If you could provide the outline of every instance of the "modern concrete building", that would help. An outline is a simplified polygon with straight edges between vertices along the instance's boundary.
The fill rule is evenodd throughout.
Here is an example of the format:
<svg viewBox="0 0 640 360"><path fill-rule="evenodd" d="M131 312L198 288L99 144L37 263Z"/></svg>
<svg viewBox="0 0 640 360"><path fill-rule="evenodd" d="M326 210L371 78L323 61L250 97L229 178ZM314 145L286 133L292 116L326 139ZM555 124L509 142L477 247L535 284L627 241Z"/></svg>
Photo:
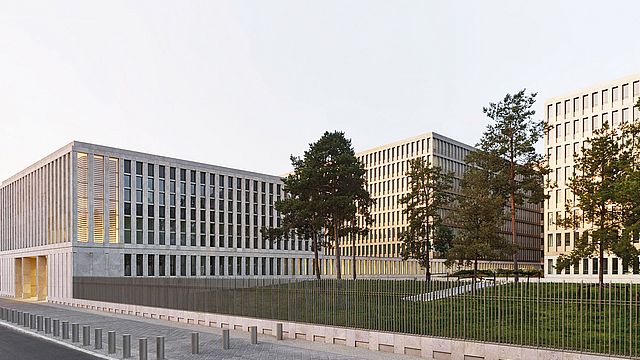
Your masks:
<svg viewBox="0 0 640 360"><path fill-rule="evenodd" d="M275 243L263 239L260 232L261 226L279 226L280 218L273 204L283 196L280 177L78 142L72 142L3 182L0 189L0 296L59 300L74 297L74 284L77 279L87 279L139 277L167 278L171 277L208 278L304 277L312 275L312 256L308 241L297 239Z"/></svg>
<svg viewBox="0 0 640 360"><path fill-rule="evenodd" d="M375 221L369 234L365 237L361 236L356 239L356 269L359 274L411 275L423 273L416 261L402 261L400 257L401 243L398 238L400 233L407 228L406 216L402 213L403 207L398 200L409 192L407 172L409 160L423 156L434 165L454 174L453 192L458 192L461 180L467 167L464 161L465 156L475 148L436 133L431 132L359 152L355 154L366 167L369 190L376 203L372 209ZM525 204L517 211L517 239L520 249L518 256L523 268L539 268L542 257L542 214L540 205ZM344 264L343 268L346 274L351 273L352 249L351 240L347 240L341 245ZM432 273L443 273L451 270L445 268L443 259L436 258L431 261ZM482 264L482 268L512 268L512 261L494 261ZM505 220L504 235L511 238L510 221Z"/></svg>
<svg viewBox="0 0 640 360"><path fill-rule="evenodd" d="M550 128L545 140L545 149L551 171L549 179L558 186L547 191L551 198L544 205L545 217L544 233L545 243L545 277L561 280L596 280L598 272L598 258L584 259L578 266L574 266L561 273L555 266L559 255L568 253L572 250L576 239L589 229L589 224L577 230L563 228L556 223L556 219L564 215L566 200L577 201L567 186L573 173L574 165L573 155L579 153L585 142L592 135L594 130L601 128L603 123L607 123L614 128L639 118L638 110L634 106L640 96L640 73L582 89L549 99L545 103L544 117ZM639 268L635 267L626 268L622 266L622 262L612 254L607 254L603 271L610 279L640 281ZM639 247L639 239L633 241Z"/></svg>

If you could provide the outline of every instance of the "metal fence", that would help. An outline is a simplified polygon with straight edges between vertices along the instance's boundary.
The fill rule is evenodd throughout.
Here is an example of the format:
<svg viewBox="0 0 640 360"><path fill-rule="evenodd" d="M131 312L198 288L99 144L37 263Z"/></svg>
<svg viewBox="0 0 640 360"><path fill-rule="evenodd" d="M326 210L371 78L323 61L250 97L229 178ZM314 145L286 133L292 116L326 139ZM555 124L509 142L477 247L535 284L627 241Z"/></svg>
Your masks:
<svg viewBox="0 0 640 360"><path fill-rule="evenodd" d="M606 283L601 299L598 285L590 283L549 283L536 280L518 282L484 282L476 288L467 281L381 280L318 280L295 281L288 279L249 279L119 278L75 277L74 282L74 298L124 303L242 316L421 335L605 354L640 358L640 284Z"/></svg>

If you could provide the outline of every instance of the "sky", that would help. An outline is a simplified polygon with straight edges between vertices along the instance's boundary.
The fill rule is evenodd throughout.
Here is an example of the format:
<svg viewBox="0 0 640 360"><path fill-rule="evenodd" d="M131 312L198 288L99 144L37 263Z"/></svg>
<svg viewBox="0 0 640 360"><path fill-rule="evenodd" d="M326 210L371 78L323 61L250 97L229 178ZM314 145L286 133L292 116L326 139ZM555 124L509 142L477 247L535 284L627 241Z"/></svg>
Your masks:
<svg viewBox="0 0 640 360"><path fill-rule="evenodd" d="M474 145L489 122L481 108L523 88L538 93L537 116L541 120L544 99L640 71L640 1L414 1L396 0L188 1L59 1L0 0L0 179L7 178L73 140L77 140L269 174L280 174L290 171L289 155L300 155L326 131L343 130L358 151L431 131Z"/></svg>

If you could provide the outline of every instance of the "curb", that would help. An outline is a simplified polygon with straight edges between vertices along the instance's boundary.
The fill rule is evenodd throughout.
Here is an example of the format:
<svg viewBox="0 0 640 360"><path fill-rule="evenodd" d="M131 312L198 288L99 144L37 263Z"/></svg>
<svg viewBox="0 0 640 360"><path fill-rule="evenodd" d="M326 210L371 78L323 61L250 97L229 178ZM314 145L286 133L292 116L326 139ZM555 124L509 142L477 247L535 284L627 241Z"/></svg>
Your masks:
<svg viewBox="0 0 640 360"><path fill-rule="evenodd" d="M110 360L119 360L116 358L110 357L103 354L98 353L79 347L73 345L60 340L36 333L25 330L23 328L4 322L0 322L0 325L14 330L18 332L39 338L44 340L49 341L68 348L88 354L98 358Z"/></svg>

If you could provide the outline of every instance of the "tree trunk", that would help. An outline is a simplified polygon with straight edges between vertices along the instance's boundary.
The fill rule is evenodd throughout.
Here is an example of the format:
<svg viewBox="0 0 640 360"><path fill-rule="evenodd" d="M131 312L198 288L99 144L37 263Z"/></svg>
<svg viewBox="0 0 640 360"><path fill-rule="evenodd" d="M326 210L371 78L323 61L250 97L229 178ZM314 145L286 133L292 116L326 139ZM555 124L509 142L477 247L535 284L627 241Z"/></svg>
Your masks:
<svg viewBox="0 0 640 360"><path fill-rule="evenodd" d="M510 198L512 234L512 243L517 247L516 224L515 190L516 186L515 163L515 149L513 129L511 127L509 130L510 144L510 172L509 176L510 194ZM517 284L519 280L518 271L518 253L516 249L516 253L513 255L514 275L514 279Z"/></svg>
<svg viewBox="0 0 640 360"><path fill-rule="evenodd" d="M478 260L477 255L474 260L473 278L472 285L472 292L475 296L477 279L478 265Z"/></svg>
<svg viewBox="0 0 640 360"><path fill-rule="evenodd" d="M313 266L317 281L321 279L320 275L319 258L319 253L318 244L317 233L314 232L312 236L312 245L314 253L314 262Z"/></svg>
<svg viewBox="0 0 640 360"><path fill-rule="evenodd" d="M426 229L427 227L425 246L425 254L426 258L425 269L425 279L426 283L431 281L430 262L430 234L429 236L430 229L429 220L427 220Z"/></svg>
<svg viewBox="0 0 640 360"><path fill-rule="evenodd" d="M356 280L356 236L354 233L352 236L352 274L353 280Z"/></svg>
<svg viewBox="0 0 640 360"><path fill-rule="evenodd" d="M335 242L335 248L336 254L335 252L336 264L336 276L338 280L341 280L342 276L341 271L341 265L340 242L338 234L338 228L337 223L334 222L333 227L333 234Z"/></svg>
<svg viewBox="0 0 640 360"><path fill-rule="evenodd" d="M512 243L517 247L516 219L515 196L512 192L510 201L511 209L511 214L512 236ZM513 254L514 274L514 279L517 284L519 282L518 267L519 267L518 262L518 250Z"/></svg>

